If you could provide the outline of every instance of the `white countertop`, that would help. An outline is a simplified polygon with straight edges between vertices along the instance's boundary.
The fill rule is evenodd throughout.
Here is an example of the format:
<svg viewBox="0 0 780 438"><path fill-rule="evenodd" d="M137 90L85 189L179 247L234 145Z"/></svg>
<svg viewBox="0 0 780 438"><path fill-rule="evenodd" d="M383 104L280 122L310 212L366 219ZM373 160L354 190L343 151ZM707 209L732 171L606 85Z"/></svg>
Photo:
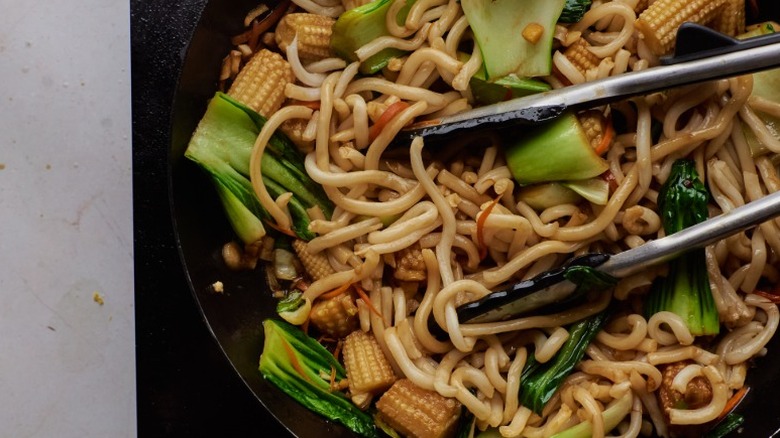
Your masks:
<svg viewBox="0 0 780 438"><path fill-rule="evenodd" d="M0 0L0 205L0 437L130 437L136 435L131 144L129 36L129 3L125 0L78 0L46 3L44 8L12 0Z"/></svg>

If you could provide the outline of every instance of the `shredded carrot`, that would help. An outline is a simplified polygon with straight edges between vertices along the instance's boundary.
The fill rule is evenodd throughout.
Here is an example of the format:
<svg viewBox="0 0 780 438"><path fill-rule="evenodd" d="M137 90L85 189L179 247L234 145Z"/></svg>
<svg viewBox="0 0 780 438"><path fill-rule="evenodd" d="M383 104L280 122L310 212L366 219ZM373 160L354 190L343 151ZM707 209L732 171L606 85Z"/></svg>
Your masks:
<svg viewBox="0 0 780 438"><path fill-rule="evenodd" d="M477 242L479 249L479 253L481 261L486 258L488 249L484 241L484 225L488 216L501 198L498 195L485 209L479 217L476 224Z"/></svg>
<svg viewBox="0 0 780 438"><path fill-rule="evenodd" d="M728 400L723 410L716 420L717 421L723 418L736 408L736 407L744 398L749 391L749 386L743 386Z"/></svg>
<svg viewBox="0 0 780 438"><path fill-rule="evenodd" d="M612 172L610 171L612 170L607 170L601 174L600 177L601 178L607 182L608 182L609 186L610 193L614 192L618 187L618 184L616 178Z"/></svg>
<svg viewBox="0 0 780 438"><path fill-rule="evenodd" d="M754 290L752 293L760 296L767 299L773 303L780 303L780 295L760 290Z"/></svg>
<svg viewBox="0 0 780 438"><path fill-rule="evenodd" d="M334 365L331 365L330 382L330 391L334 391L337 390L336 379L336 369Z"/></svg>
<svg viewBox="0 0 780 438"><path fill-rule="evenodd" d="M362 287L357 284L354 284L354 288L361 299L363 299L364 303L368 306L369 310L382 319L386 326L390 325L383 315L377 310L368 296L362 288Z"/></svg>
<svg viewBox="0 0 780 438"><path fill-rule="evenodd" d="M283 229L279 226L271 221L266 220L263 222L271 228L281 233L291 237L297 237L297 235L290 229Z"/></svg>
<svg viewBox="0 0 780 438"><path fill-rule="evenodd" d="M333 353L334 358L338 361L343 347L344 341L340 339L337 342L336 346Z"/></svg>
<svg viewBox="0 0 780 438"><path fill-rule="evenodd" d="M295 105L304 106L313 110L319 110L321 106L321 101L317 100L318 101L300 101L296 100L289 103L292 105Z"/></svg>
<svg viewBox="0 0 780 438"><path fill-rule="evenodd" d="M284 348L287 354L291 364L293 367L303 378L311 383L313 383L302 367L296 355L292 348L286 340L282 339L281 340Z"/></svg>
<svg viewBox="0 0 780 438"><path fill-rule="evenodd" d="M372 125L369 131L369 140L372 142L381 132L384 128L396 115L409 107L410 105L402 101L398 101L388 106L374 125Z"/></svg>
<svg viewBox="0 0 780 438"><path fill-rule="evenodd" d="M615 134L614 126L611 120L611 116L608 116L604 123L604 134L602 135L602 139L598 146L596 147L595 151L597 155L601 155L607 151L611 145Z"/></svg>
<svg viewBox="0 0 780 438"><path fill-rule="evenodd" d="M345 284L329 292L327 292L319 296L318 299L329 299L334 298L338 296L348 290L351 285L351 283L345 283Z"/></svg>

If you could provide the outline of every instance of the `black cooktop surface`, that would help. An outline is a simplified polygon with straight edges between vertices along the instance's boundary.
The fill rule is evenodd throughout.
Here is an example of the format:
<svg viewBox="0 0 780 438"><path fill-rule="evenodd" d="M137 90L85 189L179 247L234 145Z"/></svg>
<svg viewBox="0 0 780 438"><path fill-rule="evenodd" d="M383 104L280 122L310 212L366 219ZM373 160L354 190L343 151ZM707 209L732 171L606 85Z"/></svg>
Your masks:
<svg viewBox="0 0 780 438"><path fill-rule="evenodd" d="M136 316L138 435L142 437L168 436L173 437L282 437L290 435L265 410L234 371L208 330L187 283L177 248L172 224L168 189L168 152L170 148L170 119L173 97L185 50L206 0L134 1L131 5L133 136L133 171L135 250L135 294Z"/></svg>

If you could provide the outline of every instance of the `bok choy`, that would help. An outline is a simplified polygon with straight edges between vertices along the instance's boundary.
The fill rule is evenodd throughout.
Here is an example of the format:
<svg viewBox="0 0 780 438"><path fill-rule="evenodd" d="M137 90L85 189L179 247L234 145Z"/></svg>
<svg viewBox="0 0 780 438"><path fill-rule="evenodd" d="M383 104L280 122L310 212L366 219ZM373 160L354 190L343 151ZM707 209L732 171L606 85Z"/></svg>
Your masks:
<svg viewBox="0 0 780 438"><path fill-rule="evenodd" d="M255 244L266 234L262 222L272 220L255 195L249 176L250 156L256 138L266 120L251 109L222 93L217 93L209 104L205 113L192 137L184 156L195 162L211 175L231 225L238 236L247 245ZM273 197L289 191L293 193L289 206L293 219L293 230L297 236L309 241L315 235L308 229L309 219L306 209L317 206L329 217L334 208L320 186L309 178L303 167L303 158L287 138L278 133L272 137L261 160L263 180L269 192Z"/></svg>

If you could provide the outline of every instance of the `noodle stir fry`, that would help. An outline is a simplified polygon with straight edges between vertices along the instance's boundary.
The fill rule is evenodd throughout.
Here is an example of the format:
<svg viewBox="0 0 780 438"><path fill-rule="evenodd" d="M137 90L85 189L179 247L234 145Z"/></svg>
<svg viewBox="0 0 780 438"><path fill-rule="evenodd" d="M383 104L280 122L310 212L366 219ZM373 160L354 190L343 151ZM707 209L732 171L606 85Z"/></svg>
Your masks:
<svg viewBox="0 0 780 438"><path fill-rule="evenodd" d="M597 0L593 1L425 0L294 0L252 10L247 18L247 31L233 39L236 48L225 59L220 79L226 94L216 96L187 153L211 173L241 244L228 243L222 251L229 266L253 269L258 259L266 259L271 288L281 299L278 313L292 325L268 320L261 372L288 393L310 386L338 400L313 409L365 436L377 434L375 427L405 436L446 437L463 430L505 437L592 436L700 436L724 419L746 391L745 379L752 360L762 355L780 320L780 220L769 221L684 258L587 291L583 298L503 322L460 323L455 309L503 287L560 266L573 257L593 253L619 253L670 233L668 219L698 208L705 220L779 190L780 139L771 121L780 116L780 105L767 83L780 73L766 72L666 91L566 116L540 128L463 136L444 145L428 145L419 137L402 149L389 146L402 127L497 101L648 68L673 51L675 30L684 21L694 21L733 36L773 32L771 23L745 27L745 0ZM233 179L227 182L197 148L233 128L215 123L217 111L241 129L229 139L248 142L244 151L225 159ZM700 207L665 200L684 163L689 167L679 187L704 193ZM680 295L681 277L690 281L689 315L664 301ZM364 414L372 426L357 425ZM555 123L563 134L550 137ZM514 28L500 28L517 17Z"/></svg>

